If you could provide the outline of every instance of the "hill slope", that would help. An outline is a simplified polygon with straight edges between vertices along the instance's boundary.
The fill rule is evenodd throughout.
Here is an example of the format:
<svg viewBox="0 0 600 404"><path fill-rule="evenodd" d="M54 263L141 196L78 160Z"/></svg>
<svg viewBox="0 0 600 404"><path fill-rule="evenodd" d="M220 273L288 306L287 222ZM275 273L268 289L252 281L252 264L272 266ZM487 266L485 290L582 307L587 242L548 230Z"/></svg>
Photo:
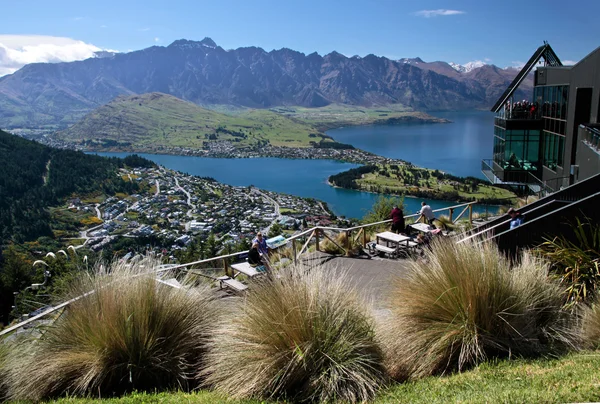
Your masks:
<svg viewBox="0 0 600 404"><path fill-rule="evenodd" d="M45 209L74 194L82 194L101 191L108 193L135 191L135 184L121 179L117 174L117 169L124 164L124 160L106 158L73 151L55 149L0 131L0 159L2 166L0 173L0 248L11 240L18 243L35 239L42 236L52 236L49 213Z"/></svg>
<svg viewBox="0 0 600 404"><path fill-rule="evenodd" d="M121 96L88 114L79 122L56 136L60 139L72 143L85 143L86 147L91 149L108 148L122 149L130 146L134 148L161 147L180 147L201 148L208 141L230 141L240 146L255 145L266 142L276 145L307 147L318 131L314 126L297 121L268 110L243 110L231 116L203 108L170 95L159 93L150 93L137 96Z"/></svg>
<svg viewBox="0 0 600 404"><path fill-rule="evenodd" d="M313 53L307 55L286 48L269 52L255 46L226 51L207 38L202 41L178 40L166 47L155 46L138 51L68 63L27 65L13 74L0 78L0 127L34 127L63 128L76 121L87 113L119 96L157 92L166 93L197 104L225 104L259 108L291 105L309 107L320 107L334 103L367 106L372 105L401 104L420 110L479 108L489 107L511 80L501 75L486 75L487 84L479 81L477 74L467 75L445 69L429 69L416 65L373 55L349 58L336 52L323 56ZM494 82L489 92L490 80Z"/></svg>

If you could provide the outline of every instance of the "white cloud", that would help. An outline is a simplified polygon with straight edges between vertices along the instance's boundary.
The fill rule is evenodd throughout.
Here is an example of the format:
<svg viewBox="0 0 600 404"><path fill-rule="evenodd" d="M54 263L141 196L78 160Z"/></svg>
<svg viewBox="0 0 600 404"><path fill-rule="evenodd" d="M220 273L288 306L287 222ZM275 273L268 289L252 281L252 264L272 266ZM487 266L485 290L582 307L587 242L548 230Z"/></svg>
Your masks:
<svg viewBox="0 0 600 404"><path fill-rule="evenodd" d="M526 62L520 61L512 61L511 63L513 68L522 69L524 67L525 63Z"/></svg>
<svg viewBox="0 0 600 404"><path fill-rule="evenodd" d="M105 24L101 25L100 24L100 28L107 28L107 25L103 25Z"/></svg>
<svg viewBox="0 0 600 404"><path fill-rule="evenodd" d="M421 10L414 13L414 15L427 18L435 17L440 16L445 16L465 14L465 12L463 11L457 10L441 9L437 9L435 10Z"/></svg>
<svg viewBox="0 0 600 404"><path fill-rule="evenodd" d="M78 16L79 17L75 17L74 16L73 21L80 21L84 19L84 17Z"/></svg>
<svg viewBox="0 0 600 404"><path fill-rule="evenodd" d="M578 63L578 61L568 60L564 60L563 59L562 64L566 66L570 66L574 65Z"/></svg>
<svg viewBox="0 0 600 404"><path fill-rule="evenodd" d="M94 52L103 50L97 46L69 38L37 35L0 35L0 76L13 73L24 65L31 63L44 62L48 63L65 62L87 59L94 56Z"/></svg>
<svg viewBox="0 0 600 404"><path fill-rule="evenodd" d="M154 38L154 42L160 42L160 38L156 37Z"/></svg>
<svg viewBox="0 0 600 404"><path fill-rule="evenodd" d="M146 27L144 28L139 28L138 31L142 32L146 32L150 30L150 28Z"/></svg>

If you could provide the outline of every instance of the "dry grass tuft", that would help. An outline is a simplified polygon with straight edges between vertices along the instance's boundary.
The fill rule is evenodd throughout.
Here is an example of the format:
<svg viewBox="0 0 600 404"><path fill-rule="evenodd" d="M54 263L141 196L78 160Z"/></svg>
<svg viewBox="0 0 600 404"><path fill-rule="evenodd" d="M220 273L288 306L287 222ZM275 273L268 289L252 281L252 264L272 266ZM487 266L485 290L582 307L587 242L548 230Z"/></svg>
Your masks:
<svg viewBox="0 0 600 404"><path fill-rule="evenodd" d="M386 348L388 369L395 379L416 378L466 369L491 358L519 356L530 357L554 353L576 344L576 335L569 326L567 314L560 309L562 304L559 286L548 278L548 267L544 262L526 253L520 264L512 268L509 262L493 244L460 243L440 240L433 243L431 251L427 251L425 260L413 263L407 278L398 280L391 296L392 313L383 329L382 337Z"/></svg>
<svg viewBox="0 0 600 404"><path fill-rule="evenodd" d="M114 262L109 269L109 273L98 271L75 282L70 291L70 296L79 296L91 290L96 292L69 305L61 317L48 327L39 339L12 350L7 359L7 382L9 395L12 399L36 401L62 395L99 395L103 397L130 391L154 391L174 388L188 390L198 384L197 371L203 362L208 338L215 323L216 307L211 292L206 289L175 289L156 282L154 271L159 263L151 259L144 259L129 266Z"/></svg>
<svg viewBox="0 0 600 404"><path fill-rule="evenodd" d="M373 323L364 305L339 275L316 269L311 271L295 266L280 271L279 276L252 285L252 291L234 315L228 316L213 338L207 361L207 384L236 398L280 398L301 401L328 401L361 402L371 399L384 380L383 355L375 339Z"/></svg>
<svg viewBox="0 0 600 404"><path fill-rule="evenodd" d="M597 298L593 304L582 309L582 340L584 347L592 350L596 350L600 349L600 308L598 300Z"/></svg>

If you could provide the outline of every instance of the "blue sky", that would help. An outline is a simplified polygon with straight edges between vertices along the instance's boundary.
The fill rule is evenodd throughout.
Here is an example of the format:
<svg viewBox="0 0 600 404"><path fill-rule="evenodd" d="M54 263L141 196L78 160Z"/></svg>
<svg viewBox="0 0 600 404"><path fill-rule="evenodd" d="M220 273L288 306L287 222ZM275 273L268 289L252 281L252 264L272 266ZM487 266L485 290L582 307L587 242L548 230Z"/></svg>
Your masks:
<svg viewBox="0 0 600 404"><path fill-rule="evenodd" d="M25 49L18 39L24 36L36 35L71 38L100 48L124 51L139 49L154 45L167 45L178 38L199 39L209 36L225 49L255 45L268 50L286 47L308 53L315 51L325 54L335 50L348 56L374 54L395 58L419 56L426 61L442 60L463 63L476 60L484 60L502 67L525 61L544 40L548 40L561 59L577 61L600 45L600 35L597 29L600 1L585 0L568 2L551 0L541 1L426 1L359 0L329 1L214 0L209 2L201 0L159 0L134 1L38 0L14 1L2 0L3 21L0 30L0 65L3 59L1 46L5 46L4 62L11 58L14 65L35 59L40 55L16 53ZM57 45L49 51L42 52L49 61L69 59L69 51L53 58L47 55L64 45ZM36 40L24 40L30 47L43 39L38 36Z"/></svg>

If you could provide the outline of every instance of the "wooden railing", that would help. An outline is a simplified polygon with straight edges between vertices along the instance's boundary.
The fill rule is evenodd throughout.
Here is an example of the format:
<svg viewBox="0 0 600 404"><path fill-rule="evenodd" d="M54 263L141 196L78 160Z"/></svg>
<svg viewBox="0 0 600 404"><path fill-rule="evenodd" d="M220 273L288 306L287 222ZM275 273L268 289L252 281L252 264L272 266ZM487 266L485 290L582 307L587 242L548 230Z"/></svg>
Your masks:
<svg viewBox="0 0 600 404"><path fill-rule="evenodd" d="M360 237L364 248L369 241L366 229L391 223L391 219L382 221L344 228L317 226L287 238L285 245L291 244L294 262L297 263L299 257L308 250L310 244L313 239L318 252L320 249L320 241L326 238L335 244L347 254L351 247L351 240L357 241ZM234 253L177 265L170 264L161 266L154 272L175 271L183 270L187 272L189 267L214 263L223 268L225 275L231 275L229 268L232 259L246 255L247 251ZM83 295L72 299L49 309L40 314L0 331L0 337L15 331L24 326L51 314L63 309L70 304L84 297L94 293L94 290ZM473 205L478 202L471 202L434 210L433 213L448 212L449 219L455 224L467 211L469 223L472 224ZM330 233L347 233L346 245L341 247ZM404 219L419 218L419 213L405 216ZM454 218L454 212L462 208L461 212ZM302 247L297 251L298 244Z"/></svg>

